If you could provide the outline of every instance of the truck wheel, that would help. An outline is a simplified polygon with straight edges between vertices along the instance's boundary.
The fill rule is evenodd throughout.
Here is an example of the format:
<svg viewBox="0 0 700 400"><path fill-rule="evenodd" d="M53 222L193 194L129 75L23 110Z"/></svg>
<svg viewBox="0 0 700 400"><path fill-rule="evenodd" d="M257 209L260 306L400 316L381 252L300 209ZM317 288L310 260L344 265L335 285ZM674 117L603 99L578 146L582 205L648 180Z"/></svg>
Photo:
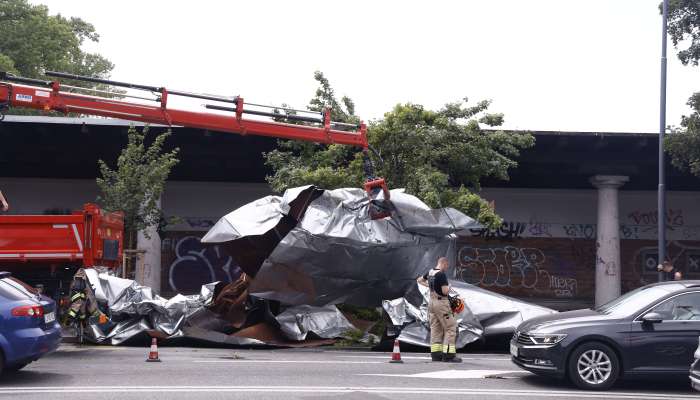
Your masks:
<svg viewBox="0 0 700 400"><path fill-rule="evenodd" d="M573 383L578 387L582 389L593 390L604 390L610 388L615 382L619 375L620 363L616 354L609 346L599 342L588 342L581 345L575 349L569 357L568 366L568 376Z"/></svg>

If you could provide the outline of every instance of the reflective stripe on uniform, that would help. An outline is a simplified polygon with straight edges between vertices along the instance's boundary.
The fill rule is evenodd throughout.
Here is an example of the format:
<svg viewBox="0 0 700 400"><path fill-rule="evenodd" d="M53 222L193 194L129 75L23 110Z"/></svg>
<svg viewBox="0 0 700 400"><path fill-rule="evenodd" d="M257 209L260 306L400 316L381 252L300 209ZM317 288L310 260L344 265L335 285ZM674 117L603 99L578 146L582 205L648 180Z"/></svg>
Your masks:
<svg viewBox="0 0 700 400"><path fill-rule="evenodd" d="M86 297L85 296L82 292L78 292L80 293L77 293L72 296L70 301L72 302L78 299Z"/></svg>
<svg viewBox="0 0 700 400"><path fill-rule="evenodd" d="M73 318L76 316L76 312L75 311L71 309L71 310L68 311L68 315Z"/></svg>
<svg viewBox="0 0 700 400"><path fill-rule="evenodd" d="M447 345L443 345L443 352L447 354L451 353L454 354L456 353L456 347L454 346L450 346L449 344Z"/></svg>
<svg viewBox="0 0 700 400"><path fill-rule="evenodd" d="M442 343L435 343L431 345L431 353L438 352L443 352L443 347Z"/></svg>

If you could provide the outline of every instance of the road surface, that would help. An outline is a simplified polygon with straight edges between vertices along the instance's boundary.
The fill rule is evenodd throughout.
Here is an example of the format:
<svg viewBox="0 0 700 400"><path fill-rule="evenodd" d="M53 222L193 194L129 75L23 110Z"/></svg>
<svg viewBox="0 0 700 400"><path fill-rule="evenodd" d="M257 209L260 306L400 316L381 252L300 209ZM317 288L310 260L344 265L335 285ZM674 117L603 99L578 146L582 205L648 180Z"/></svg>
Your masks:
<svg viewBox="0 0 700 400"><path fill-rule="evenodd" d="M391 399L424 399L428 398L477 400L500 399L639 399L646 400L695 399L700 398L691 390L687 380L674 383L625 383L610 391L602 393L580 391L565 383L537 377L516 368L505 354L462 354L464 364L431 363L426 353L402 353L404 364L390 364L391 353L338 350L331 348L304 350L247 350L165 347L159 347L160 363L145 363L148 349L136 347L83 346L64 344L59 351L28 366L22 371L0 377L0 397L22 399L182 399L301 399L368 400Z"/></svg>

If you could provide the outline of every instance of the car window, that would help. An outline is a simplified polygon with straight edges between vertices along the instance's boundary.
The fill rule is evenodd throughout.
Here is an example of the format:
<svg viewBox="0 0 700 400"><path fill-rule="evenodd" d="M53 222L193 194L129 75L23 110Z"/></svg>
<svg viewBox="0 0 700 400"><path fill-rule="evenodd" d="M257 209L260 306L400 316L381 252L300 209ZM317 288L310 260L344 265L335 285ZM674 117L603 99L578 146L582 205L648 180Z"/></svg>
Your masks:
<svg viewBox="0 0 700 400"><path fill-rule="evenodd" d="M670 284L661 286L647 286L636 289L603 305L596 308L596 311L606 314L611 314L623 316L629 316L652 304L677 290L685 288L683 285Z"/></svg>
<svg viewBox="0 0 700 400"><path fill-rule="evenodd" d="M688 321L693 320L700 321L700 293L695 292L681 295L665 301L653 308L650 312L655 312L660 314L664 320Z"/></svg>
<svg viewBox="0 0 700 400"><path fill-rule="evenodd" d="M33 298L34 296L28 292L20 285L7 278L4 279L0 279L0 296L8 300L24 300Z"/></svg>

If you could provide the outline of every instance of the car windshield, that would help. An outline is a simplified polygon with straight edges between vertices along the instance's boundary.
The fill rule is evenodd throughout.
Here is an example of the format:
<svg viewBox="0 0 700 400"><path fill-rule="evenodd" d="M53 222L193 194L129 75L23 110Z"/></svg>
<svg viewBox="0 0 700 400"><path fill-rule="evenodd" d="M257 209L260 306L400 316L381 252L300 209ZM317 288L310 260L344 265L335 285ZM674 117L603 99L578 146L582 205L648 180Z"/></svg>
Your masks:
<svg viewBox="0 0 700 400"><path fill-rule="evenodd" d="M625 316L630 315L638 311L642 308L651 304L671 293L684 288L684 286L679 284L670 284L661 286L648 286L639 288L596 308L596 311L606 314L611 314Z"/></svg>

